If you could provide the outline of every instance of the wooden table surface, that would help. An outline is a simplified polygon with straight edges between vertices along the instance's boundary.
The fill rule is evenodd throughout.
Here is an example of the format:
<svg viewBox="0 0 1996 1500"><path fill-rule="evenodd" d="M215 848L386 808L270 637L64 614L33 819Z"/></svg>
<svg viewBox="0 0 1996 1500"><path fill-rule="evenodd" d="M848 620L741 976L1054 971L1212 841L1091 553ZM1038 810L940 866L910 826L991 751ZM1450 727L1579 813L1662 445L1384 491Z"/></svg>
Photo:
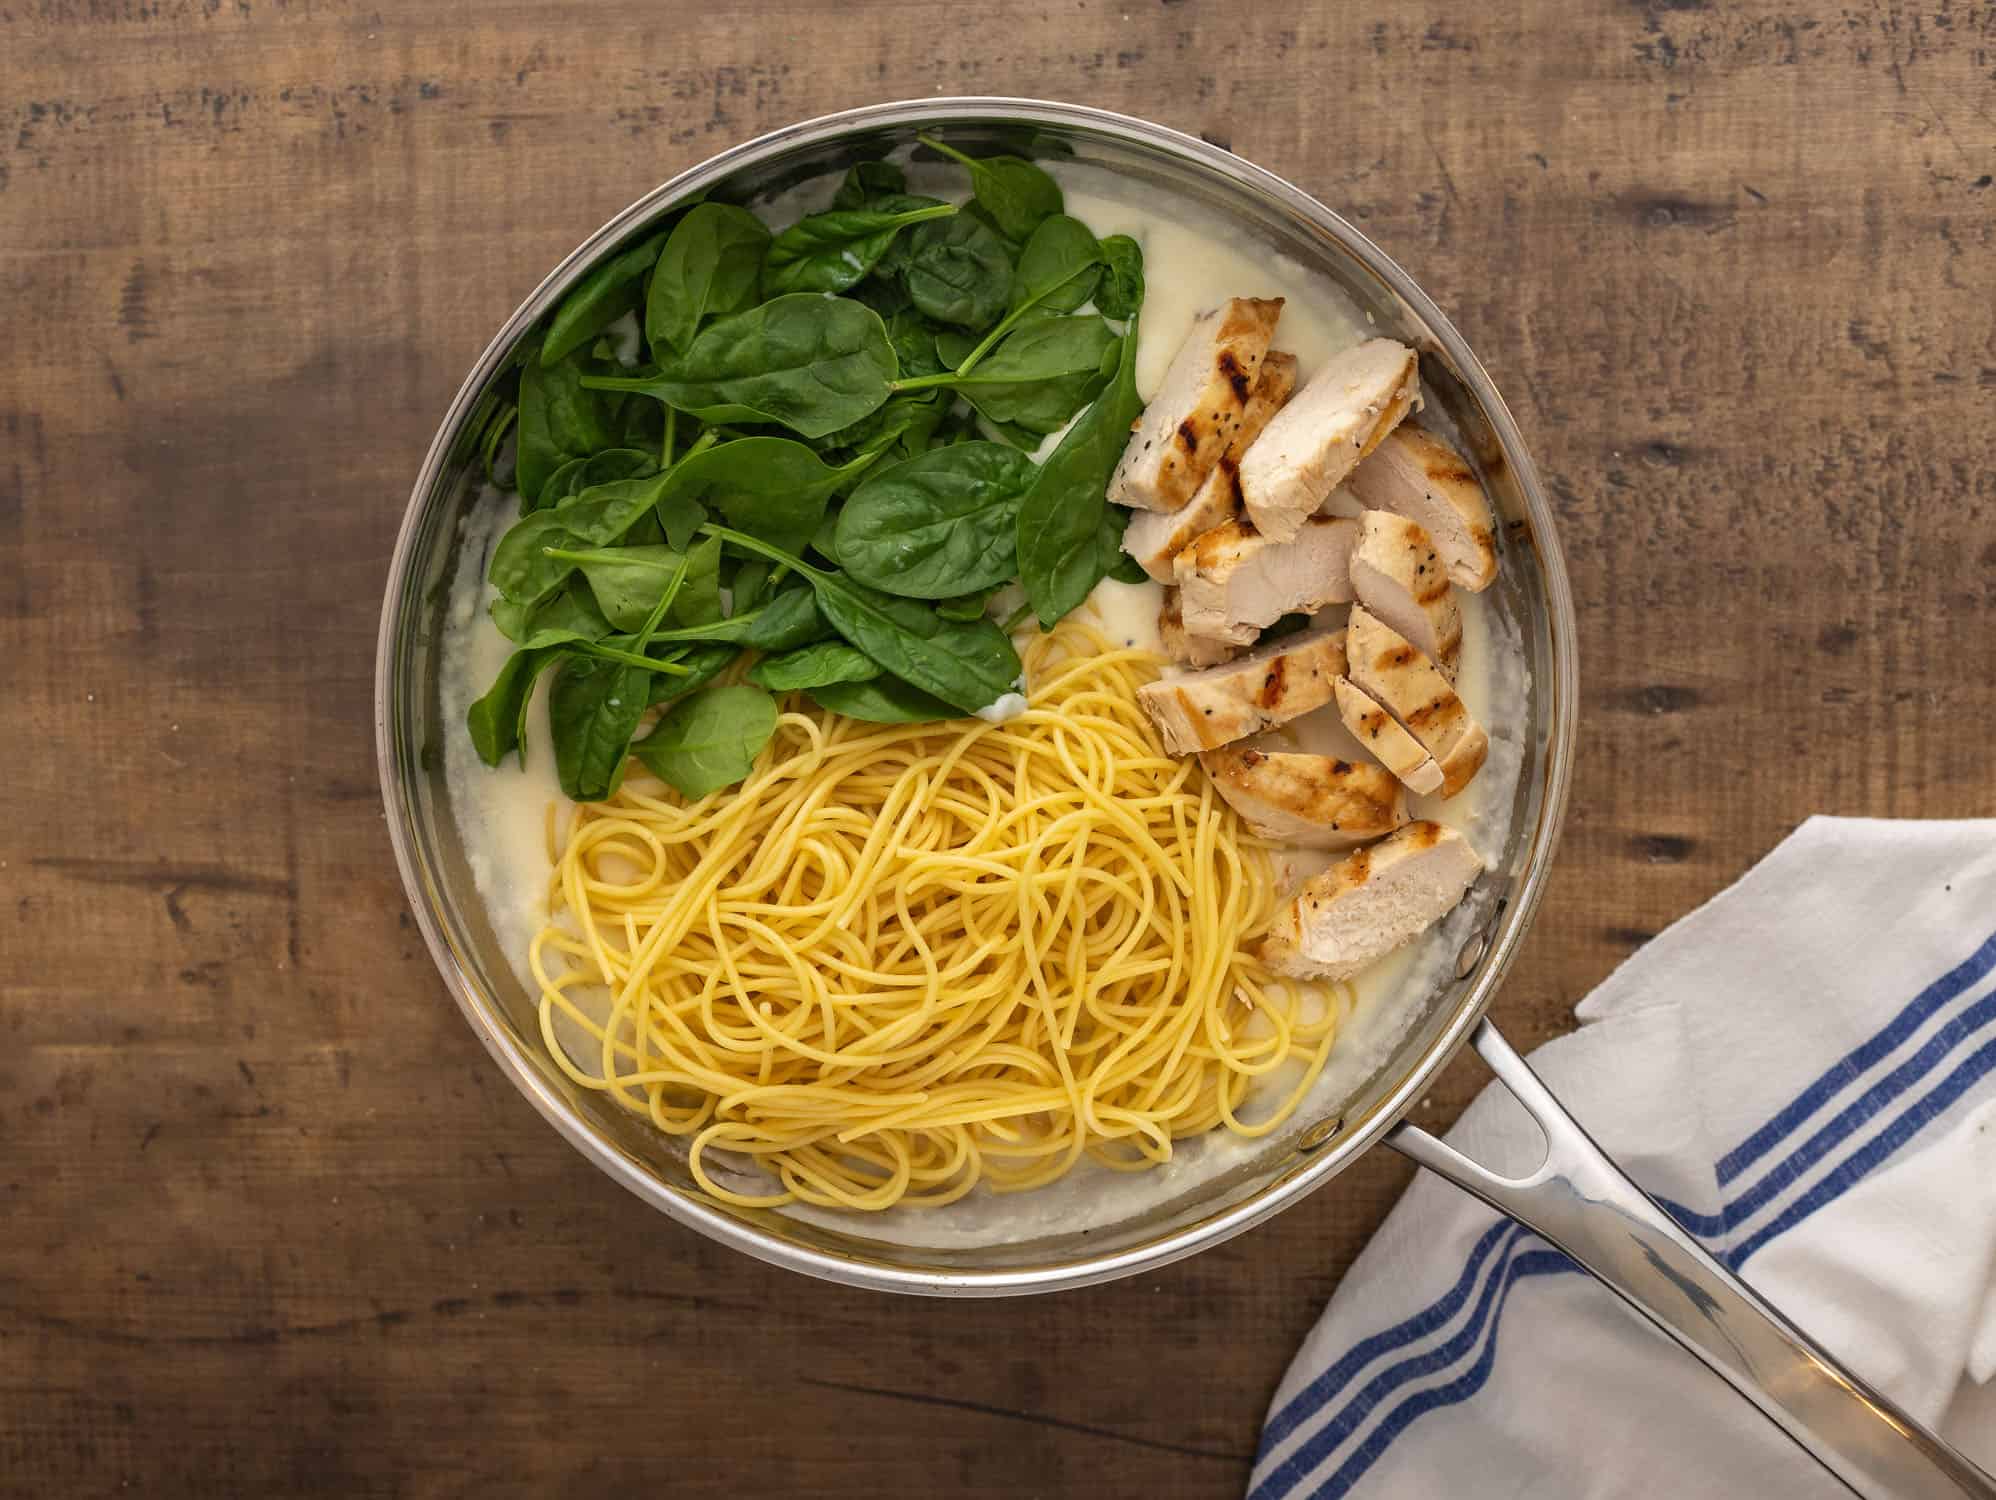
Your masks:
<svg viewBox="0 0 1996 1500"><path fill-rule="evenodd" d="M462 374L498 323L581 235L666 175L766 128L873 99L974 92L1059 96L1147 116L1233 147L1352 215L1450 311L1506 392L1556 494L1583 630L1584 745L1563 854L1536 930L1495 1013L1521 1046L1567 1029L1572 1004L1649 934L1729 882L1810 812L1947 817L1992 811L1988 726L1996 713L1996 321L1991 318L1996 12L1947 0L1826 7L1538 0L1477 7L1072 0L347 4L337 0L21 0L0 9L0 268L10 318L0 361L0 644L7 698L0 857L0 1490L23 1494L594 1495L623 1480L669 1494L1226 1496L1241 1490L1263 1407L1306 1327L1411 1173L1378 1152L1282 1219L1186 1264L1107 1288L1022 1302L946 1305L839 1290L754 1264L682 1231L590 1169L517 1097L462 1024L412 927L384 837L370 737L372 646L389 548L417 462ZM1448 1121L1484 1080L1459 1058L1420 1118Z"/></svg>

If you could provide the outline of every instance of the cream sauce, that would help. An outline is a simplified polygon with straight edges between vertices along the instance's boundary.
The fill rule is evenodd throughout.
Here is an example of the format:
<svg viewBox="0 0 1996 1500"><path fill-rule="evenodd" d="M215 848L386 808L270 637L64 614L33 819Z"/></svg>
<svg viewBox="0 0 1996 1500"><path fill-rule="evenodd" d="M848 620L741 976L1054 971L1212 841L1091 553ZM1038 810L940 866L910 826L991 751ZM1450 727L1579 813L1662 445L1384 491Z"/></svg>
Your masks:
<svg viewBox="0 0 1996 1500"><path fill-rule="evenodd" d="M1152 394L1196 313L1229 295L1283 296L1277 345L1296 354L1304 381L1324 359L1369 335L1364 318L1326 278L1242 239L1237 230L1186 208L1169 221L1133 199L1135 190L1092 168L1058 168L1070 211L1101 235L1127 232L1145 249L1146 286L1136 376L1140 394ZM543 679L530 712L525 767L484 768L462 732L446 736L448 789L470 864L497 933L531 992L527 949L546 916L550 868L546 831L551 808L565 815L544 714L547 685ZM1120 1221L1182 1195L1269 1147L1221 1132L1178 1143L1172 1162L1145 1174L1120 1174L1085 1166L1033 1194L1000 1197L979 1193L948 1209L872 1215L857 1226L852 1217L793 1207L798 1215L902 1243L944 1246L1029 1238ZM1492 738L1489 758L1479 777L1456 799L1411 798L1410 811L1457 827L1493 866L1504 854L1517 779L1523 766L1529 681L1516 625L1504 615L1493 594L1460 595L1465 634L1458 692ZM1414 943L1358 977L1355 1003L1327 1067L1295 1116L1295 1127L1333 1115L1378 1066L1419 1013L1423 997L1445 980L1475 915L1465 906ZM493 593L483 579L492 546L517 514L511 498L488 492L468 516L444 648L443 708L453 728L497 673L511 648L485 615ZM1163 654L1158 630L1159 584L1103 582L1085 607L1111 640ZM1286 725L1277 737L1294 748L1365 758L1331 707ZM758 208L777 223L824 206L835 182L825 179L792 190ZM919 163L910 169L911 188L941 195L962 191L954 173ZM1329 862L1323 853L1296 851L1289 877L1299 879ZM1270 1100L1293 1086L1296 1076L1276 1074L1262 1088ZM995 615L1010 613L1021 597L1009 588L992 602ZM987 715L1014 707L1003 699Z"/></svg>

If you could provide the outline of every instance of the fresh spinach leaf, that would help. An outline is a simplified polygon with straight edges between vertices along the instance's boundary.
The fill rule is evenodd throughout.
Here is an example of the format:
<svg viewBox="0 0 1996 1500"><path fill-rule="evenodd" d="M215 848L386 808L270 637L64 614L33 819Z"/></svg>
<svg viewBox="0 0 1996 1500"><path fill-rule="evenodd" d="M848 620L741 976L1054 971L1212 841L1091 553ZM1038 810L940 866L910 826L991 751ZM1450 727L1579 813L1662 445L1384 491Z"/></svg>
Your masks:
<svg viewBox="0 0 1996 1500"><path fill-rule="evenodd" d="M898 447L911 451L920 451L927 446L928 438L945 414L946 400L933 393L919 393L896 397L852 426L819 441L822 452L851 451L856 458L883 453Z"/></svg>
<svg viewBox="0 0 1996 1500"><path fill-rule="evenodd" d="M887 213L908 213L937 207L945 201L931 197L902 193L879 194L864 205L869 210ZM899 235L894 238L876 263L874 279L898 279L904 271L911 251L913 235Z"/></svg>
<svg viewBox="0 0 1996 1500"><path fill-rule="evenodd" d="M954 707L893 676L881 675L867 681L827 684L809 690L809 697L823 709L867 722L894 723L946 721L964 716Z"/></svg>
<svg viewBox="0 0 1996 1500"><path fill-rule="evenodd" d="M591 389L640 392L709 422L772 422L809 437L820 437L858 420L886 400L898 368L880 316L851 299L794 292L709 324L680 352L661 359L657 372L630 377L588 377Z"/></svg>
<svg viewBox="0 0 1996 1500"><path fill-rule="evenodd" d="M1022 326L970 375L956 375L948 383L993 422L1011 424L1041 436L1058 430L1099 390L1107 375L1113 375L1121 342L1102 318L1093 316L1054 316Z"/></svg>
<svg viewBox="0 0 1996 1500"><path fill-rule="evenodd" d="M752 558L744 560L737 565L728 585L731 613L743 613L757 606L774 573L774 566L764 559Z"/></svg>
<svg viewBox="0 0 1996 1500"><path fill-rule="evenodd" d="M941 329L935 334L934 341L935 354L943 367L942 373L954 373L978 347L981 342L977 336L958 329ZM904 372L904 379L909 372Z"/></svg>
<svg viewBox="0 0 1996 1500"><path fill-rule="evenodd" d="M1009 639L988 620L968 622L947 621L922 602L877 592L839 574L818 569L742 533L710 525L704 530L745 551L790 565L811 584L825 618L839 634L887 670L954 706L968 710L986 707L1015 689L1023 670Z"/></svg>
<svg viewBox="0 0 1996 1500"><path fill-rule="evenodd" d="M996 440L1028 456L1037 452L1044 435L1014 424L980 417L980 427L984 440ZM1085 394L1081 399L1086 400Z"/></svg>
<svg viewBox="0 0 1996 1500"><path fill-rule="evenodd" d="M946 203L896 214L866 209L839 210L808 216L775 237L762 267L762 288L765 298L793 292L840 293L867 277L903 227L953 215L956 207Z"/></svg>
<svg viewBox="0 0 1996 1500"><path fill-rule="evenodd" d="M782 590L754 611L752 617L742 617L736 640L743 646L769 653L789 651L824 638L832 628L820 609L814 590L807 586L793 586Z"/></svg>
<svg viewBox="0 0 1996 1500"><path fill-rule="evenodd" d="M549 695L549 719L554 745L558 778L564 794L576 801L599 801L613 794L621 781L627 751L640 720L649 705L649 674L641 667L572 654L563 660Z"/></svg>
<svg viewBox="0 0 1996 1500"><path fill-rule="evenodd" d="M1136 241L1126 235L1111 235L1099 241L1105 271L1094 293L1095 306L1106 316L1121 321L1134 318L1140 309L1145 293L1142 252Z"/></svg>
<svg viewBox="0 0 1996 1500"><path fill-rule="evenodd" d="M509 528L495 547L487 575L502 598L526 609L539 604L561 588L574 570L571 564L546 556L546 548L571 549L589 542L568 531L558 510L533 511Z"/></svg>
<svg viewBox="0 0 1996 1500"><path fill-rule="evenodd" d="M886 270L887 257L883 256L875 274L862 280L851 288L846 295L868 307L890 323L894 317L913 306L905 288L897 278Z"/></svg>
<svg viewBox="0 0 1996 1500"><path fill-rule="evenodd" d="M595 485L626 479L647 477L659 471L659 464L651 452L633 447L608 448L592 454L582 461L570 482L569 495Z"/></svg>
<svg viewBox="0 0 1996 1500"><path fill-rule="evenodd" d="M598 640L610 634L612 629L587 587L572 584L539 604L523 606L503 598L493 600L490 610L492 620L505 636L521 648L530 649L580 640Z"/></svg>
<svg viewBox="0 0 1996 1500"><path fill-rule="evenodd" d="M777 693L816 688L833 684L865 681L880 675L879 665L844 641L822 641L776 655L766 656L749 669L748 680Z"/></svg>
<svg viewBox="0 0 1996 1500"><path fill-rule="evenodd" d="M1023 248L1022 241L1005 233L984 205L974 199L962 207L961 212L976 219L992 232L1004 249L1007 258L1016 270Z"/></svg>
<svg viewBox="0 0 1996 1500"><path fill-rule="evenodd" d="M477 753L486 765L495 767L518 748L524 757L524 720L537 677L563 653L561 647L552 645L534 649L519 649L510 654L489 691L467 710L467 727Z"/></svg>
<svg viewBox="0 0 1996 1500"><path fill-rule="evenodd" d="M727 643L697 643L685 648L678 660L687 669L686 676L659 674L652 676L647 705L654 706L671 701L704 686L718 676L741 654L737 647Z"/></svg>
<svg viewBox="0 0 1996 1500"><path fill-rule="evenodd" d="M1102 269L1101 247L1084 224L1062 213L1045 219L1024 250L1014 281L1010 311L980 340L968 348L946 347L939 336L938 351L958 374L969 374L998 342L1028 320L1074 310L1086 302L1098 284Z"/></svg>
<svg viewBox="0 0 1996 1500"><path fill-rule="evenodd" d="M904 194L907 186L905 173L901 167L889 161L858 162L848 169L833 197L831 207L838 211L872 206L872 200L884 194Z"/></svg>
<svg viewBox="0 0 1996 1500"><path fill-rule="evenodd" d="M663 364L672 353L684 353L693 343L701 323L706 317L737 312L752 302L764 257L772 236L755 215L739 207L715 203L696 204L670 232L653 273L646 304L646 337L654 358Z"/></svg>
<svg viewBox="0 0 1996 1500"><path fill-rule="evenodd" d="M1012 265L999 238L975 217L960 213L946 221L923 225L908 237L908 256L902 277L915 307L930 319L976 331L987 328L1004 313L1010 298L1013 279Z"/></svg>
<svg viewBox="0 0 1996 1500"><path fill-rule="evenodd" d="M1023 249L1014 286L1012 311L1016 314L1037 306L1060 312L1073 312L1093 296L1101 271L1103 249L1092 232L1080 220L1058 212L1040 223Z"/></svg>
<svg viewBox="0 0 1996 1500"><path fill-rule="evenodd" d="M888 320L887 327L890 343L896 355L899 375L918 376L941 372L947 366L939 354L941 337L946 330L939 330L918 312L911 308L895 312Z"/></svg>
<svg viewBox="0 0 1996 1500"><path fill-rule="evenodd" d="M648 769L692 801L743 780L774 733L779 708L770 693L758 687L736 684L705 688L675 704L646 738L630 750Z"/></svg>
<svg viewBox="0 0 1996 1500"><path fill-rule="evenodd" d="M935 608L941 617L948 620L976 620L984 615L987 602L996 589L987 589L964 594L937 602Z"/></svg>
<svg viewBox="0 0 1996 1500"><path fill-rule="evenodd" d="M629 540L635 526L656 512L664 526L667 545L681 551L712 508L741 527L783 544L802 545L816 528L828 497L858 478L872 460L870 455L832 466L800 442L772 436L755 436L718 444L710 432L667 472L593 485L561 501L538 527L529 527L532 515L509 530L495 551L493 581L507 597L529 601L540 596L511 591L536 586L544 591L559 583L567 572L522 554L538 547L603 547Z"/></svg>
<svg viewBox="0 0 1996 1500"><path fill-rule="evenodd" d="M976 201L988 211L1002 232L1014 240L1025 242L1047 217L1063 212L1064 200L1058 184L1040 167L1019 157L1006 154L977 160L924 134L922 143L965 166L970 172Z"/></svg>
<svg viewBox="0 0 1996 1500"><path fill-rule="evenodd" d="M620 317L638 307L644 277L655 266L668 236L658 233L594 268L564 299L550 321L540 354L542 365L553 365L572 351L583 346Z"/></svg>
<svg viewBox="0 0 1996 1500"><path fill-rule="evenodd" d="M529 358L521 373L518 432L516 448L516 479L524 505L530 510L540 503L547 480L568 458L581 457L614 445L617 439L602 397L582 384L585 378L585 358L578 351L551 365L544 365L537 356Z"/></svg>
<svg viewBox="0 0 1996 1500"><path fill-rule="evenodd" d="M654 634L653 643L722 642L768 652L786 651L826 637L832 629L820 611L814 590L807 584L785 588L757 608L701 624L662 630Z"/></svg>
<svg viewBox="0 0 1996 1500"><path fill-rule="evenodd" d="M1047 629L1083 601L1106 570L1100 537L1107 506L1105 487L1144 406L1134 387L1136 338L1121 339L1119 360L1109 385L1070 427L1019 504L1017 528L1020 581L1043 627Z"/></svg>
<svg viewBox="0 0 1996 1500"><path fill-rule="evenodd" d="M718 584L719 548L704 542L683 555L661 545L556 551L557 558L581 570L604 617L620 631L640 630L685 560L686 576L665 617L684 625L703 624L721 617Z"/></svg>
<svg viewBox="0 0 1996 1500"><path fill-rule="evenodd" d="M549 695L549 725L555 747L558 778L566 794L578 801L598 800L613 794L622 777L632 735L652 700L656 675L690 676L692 670L676 659L666 660L646 656L654 632L675 605L692 564L691 557L681 559L627 651L604 642L579 644L564 658Z"/></svg>
<svg viewBox="0 0 1996 1500"><path fill-rule="evenodd" d="M1029 459L998 444L975 442L935 449L871 474L854 492L840 512L834 554L851 578L871 587L911 598L942 599L989 588L1013 578L1015 571L1016 507L1037 472Z"/></svg>
<svg viewBox="0 0 1996 1500"><path fill-rule="evenodd" d="M869 454L838 465L829 464L804 444L774 436L755 436L727 442L688 457L668 477L657 498L662 511L682 499L697 500L706 512L718 512L730 525L793 551L806 545L823 518L829 498L857 478L872 462Z"/></svg>
<svg viewBox="0 0 1996 1500"><path fill-rule="evenodd" d="M553 508L565 499L595 485L628 478L644 478L658 471L658 464L649 452L634 448L620 447L606 449L582 458L568 460L550 477L541 494L541 508Z"/></svg>

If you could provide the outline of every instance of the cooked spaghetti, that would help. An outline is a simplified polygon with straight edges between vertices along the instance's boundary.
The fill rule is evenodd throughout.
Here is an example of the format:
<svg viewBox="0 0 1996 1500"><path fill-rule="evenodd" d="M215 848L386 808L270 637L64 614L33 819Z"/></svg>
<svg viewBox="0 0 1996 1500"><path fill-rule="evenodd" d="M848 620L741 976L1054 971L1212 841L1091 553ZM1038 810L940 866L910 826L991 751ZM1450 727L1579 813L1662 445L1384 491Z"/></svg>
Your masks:
<svg viewBox="0 0 1996 1500"><path fill-rule="evenodd" d="M1088 1156L1114 1169L1141 1169L1170 1159L1173 1141L1221 1127L1249 1137L1285 1119L1323 1065L1345 1002L1342 992L1301 997L1263 970L1247 949L1277 905L1269 849L1246 832L1195 763L1162 752L1134 697L1158 663L1070 623L1028 652L1029 709L1013 721L876 725L829 714L793 700L746 783L692 803L636 774L611 800L576 807L557 852L551 918L533 944L545 1042L565 1072L688 1141L691 1172L708 1194L739 1206L802 1202L867 1210L950 1203L981 1183L1003 1192L1042 1186ZM1256 1079L1286 1068L1253 1113L1242 1110Z"/></svg>

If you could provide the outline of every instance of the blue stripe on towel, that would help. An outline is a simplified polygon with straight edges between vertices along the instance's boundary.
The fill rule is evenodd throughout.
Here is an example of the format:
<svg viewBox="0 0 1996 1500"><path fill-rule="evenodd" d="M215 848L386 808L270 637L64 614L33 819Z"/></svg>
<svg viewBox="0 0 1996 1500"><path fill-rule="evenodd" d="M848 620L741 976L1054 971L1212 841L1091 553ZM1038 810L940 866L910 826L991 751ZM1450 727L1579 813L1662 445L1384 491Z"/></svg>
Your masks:
<svg viewBox="0 0 1996 1500"><path fill-rule="evenodd" d="M1516 1283L1528 1277L1579 1271L1577 1266L1559 1251L1539 1247L1516 1256L1506 1269L1505 1282L1489 1325L1489 1335L1474 1363L1450 1382L1414 1393L1395 1409L1312 1495L1332 1500L1348 1493L1407 1426L1429 1411L1459 1403L1475 1395L1486 1382L1493 1367L1503 1307Z"/></svg>
<svg viewBox="0 0 1996 1500"><path fill-rule="evenodd" d="M1790 1104L1716 1164L1718 1183L1724 1187L1788 1136L1838 1092L1893 1051L1936 1012L1996 967L1996 933L1992 933L1966 960L1921 991L1890 1023L1831 1067Z"/></svg>
<svg viewBox="0 0 1996 1500"><path fill-rule="evenodd" d="M1724 1259L1737 1270L1765 1243L1843 1195L1996 1067L1996 1039L1977 1049L1936 1087L1848 1157L1768 1224L1730 1250Z"/></svg>
<svg viewBox="0 0 1996 1500"><path fill-rule="evenodd" d="M1501 1218L1495 1221L1474 1246L1461 1276L1440 1298L1403 1322L1359 1342L1347 1354L1316 1376L1267 1422L1260 1449L1266 1453L1312 1413L1340 1394L1344 1386L1373 1359L1438 1329L1457 1313L1468 1297L1484 1263L1506 1231L1518 1228L1511 1220Z"/></svg>
<svg viewBox="0 0 1996 1500"><path fill-rule="evenodd" d="M1288 1491L1331 1454L1358 1425L1401 1385L1420 1376L1444 1370L1483 1341L1481 1337L1508 1279L1510 1263L1527 1232L1515 1222L1501 1220L1493 1227L1502 1231L1503 1250L1495 1271L1483 1284L1470 1316L1447 1341L1381 1372L1354 1394L1337 1415L1251 1489L1249 1500L1260 1500ZM1276 1440L1264 1438L1262 1453L1269 1453Z"/></svg>
<svg viewBox="0 0 1996 1500"><path fill-rule="evenodd" d="M1409 1424L1431 1410L1459 1403L1481 1389L1494 1362L1497 1330L1510 1289L1520 1277L1579 1269L1565 1255L1546 1247L1514 1253L1522 1237L1508 1219L1497 1219L1478 1241L1461 1276L1442 1298L1400 1324L1363 1341L1302 1389L1269 1422L1260 1445L1263 1456L1319 1414L1376 1357L1438 1329L1461 1307L1487 1258L1501 1242L1505 1259L1484 1286L1468 1324L1439 1349L1400 1362L1373 1379L1302 1446L1251 1489L1250 1500L1282 1500L1399 1387L1463 1357L1470 1341L1482 1349L1471 1366L1451 1381L1421 1390L1405 1399L1313 1494L1333 1497L1345 1494ZM1658 1202L1689 1231L1709 1241L1721 1237L1933 1071L1963 1041L1996 1017L1996 991L1943 1026L1923 1047L1716 1214L1703 1214L1664 1199ZM1718 1164L1718 1181L1723 1187L1792 1134L1830 1100L1899 1047L1928 1020L1996 968L1996 933L1992 933L1968 958L1924 989L1873 1037L1856 1047ZM1996 1041L1990 1041L1751 1237L1721 1254L1736 1270L1764 1244L1838 1198L1996 1067Z"/></svg>

